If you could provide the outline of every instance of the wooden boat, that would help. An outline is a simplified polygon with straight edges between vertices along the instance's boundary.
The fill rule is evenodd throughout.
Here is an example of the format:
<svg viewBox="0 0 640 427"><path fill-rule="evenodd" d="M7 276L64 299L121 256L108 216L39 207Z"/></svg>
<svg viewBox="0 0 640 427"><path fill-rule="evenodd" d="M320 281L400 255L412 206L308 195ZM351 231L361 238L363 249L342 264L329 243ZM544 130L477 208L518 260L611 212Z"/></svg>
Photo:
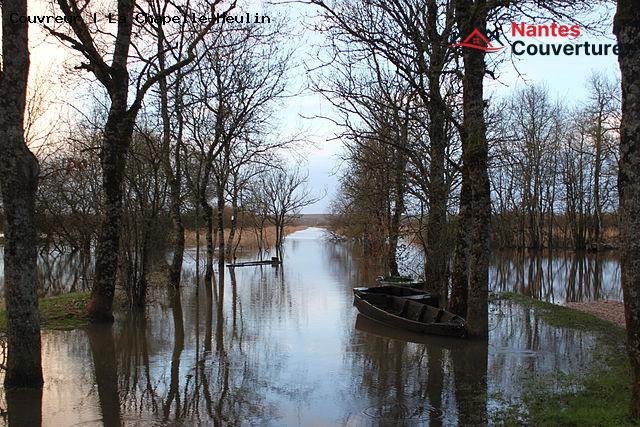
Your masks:
<svg viewBox="0 0 640 427"><path fill-rule="evenodd" d="M281 262L277 257L273 257L269 260L262 260L243 262L231 263L227 264L227 267L241 267L252 266L267 265L276 266L281 264Z"/></svg>
<svg viewBox="0 0 640 427"><path fill-rule="evenodd" d="M424 288L425 282L421 281L417 281L410 277L399 276L395 277L386 277L380 276L376 279L379 284L386 285L402 286L409 287L415 289L419 289Z"/></svg>
<svg viewBox="0 0 640 427"><path fill-rule="evenodd" d="M466 322L462 317L438 308L438 297L422 292L395 286L383 286L372 288L354 288L354 305L364 315L372 319L387 325L418 333L458 337L466 337Z"/></svg>

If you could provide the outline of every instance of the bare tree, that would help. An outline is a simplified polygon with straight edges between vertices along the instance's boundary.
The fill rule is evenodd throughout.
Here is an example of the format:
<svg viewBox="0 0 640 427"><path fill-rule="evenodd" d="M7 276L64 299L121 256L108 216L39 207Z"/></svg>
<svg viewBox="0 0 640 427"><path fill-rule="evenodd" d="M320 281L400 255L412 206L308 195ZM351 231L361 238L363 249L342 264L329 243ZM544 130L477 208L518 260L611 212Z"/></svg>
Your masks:
<svg viewBox="0 0 640 427"><path fill-rule="evenodd" d="M593 149L593 162L594 166L592 186L593 200L593 212L591 221L592 235L592 246L597 250L601 247L603 228L603 212L610 200L610 195L612 187L608 178L611 174L609 165L613 162L615 165L615 143L616 139L613 134L620 128L616 115L619 110L619 91L614 82L609 80L602 74L594 73L588 79L589 99L585 109L585 114L591 122L590 133Z"/></svg>
<svg viewBox="0 0 640 427"><path fill-rule="evenodd" d="M358 1L327 1L313 0L324 12L325 23L323 29L330 34L330 40L334 55L328 60L337 73L330 78L343 80L336 90L342 98L335 104L344 110L351 107L352 113L362 116L357 110L367 110L366 104L379 106L385 103L392 109L403 111L406 117L407 107L420 110L422 126L415 129L419 133L416 140L422 142L424 150L417 151L401 137L377 138L381 142L394 146L414 160L419 174L416 178L426 197L424 205L428 207L423 241L426 255L425 274L427 286L446 300L448 289L447 203L450 190L447 174L448 149L452 144L451 122L456 122L450 98L455 89L456 51L448 46L455 23L453 2L440 2L433 0L413 0L405 2L372 1L363 3ZM387 97L385 85L397 83L398 79L407 87L400 105ZM382 93L374 96L362 90L372 83L356 73L361 62L373 77L365 76L382 87ZM345 98L351 98L345 109ZM360 104L360 108L353 108L354 104ZM386 71L395 77L385 76Z"/></svg>
<svg viewBox="0 0 640 427"><path fill-rule="evenodd" d="M195 48L215 24L215 20L210 20L208 24L190 33L184 57L179 58L172 64L155 73L153 65L158 61L157 51L145 52L144 41L137 38L144 35L144 28L134 32L134 12L139 5L130 0L118 0L117 5L118 24L115 34L106 32L95 24L88 22L85 18L89 5L76 0L57 0L57 4L64 15L77 17L70 21L71 34L60 28L46 27L52 34L81 54L84 60L79 67L92 73L109 95L110 104L101 145L101 153L104 217L97 244L95 275L91 298L87 307L87 315L95 322L113 320L112 309L118 259L122 214L122 205L124 170L136 118L148 91L162 79L186 66L196 59ZM142 65L134 81L135 90L131 91L130 60L132 45ZM201 4L207 13L213 13L220 0L216 0L211 4L205 2ZM183 8L175 6L175 13L186 12ZM133 91L133 101L129 102L129 95ZM235 7L235 2L231 2L229 9Z"/></svg>
<svg viewBox="0 0 640 427"><path fill-rule="evenodd" d="M284 229L299 217L301 209L316 202L319 198L311 196L309 189L305 186L308 180L307 176L302 174L298 168L289 171L279 168L268 171L260 177L260 185L261 197L265 200L268 211L268 219L274 226L276 230L275 247L278 259L282 259L283 253Z"/></svg>
<svg viewBox="0 0 640 427"><path fill-rule="evenodd" d="M463 300L467 295L467 317L470 335L480 337L488 337L488 276L491 230L491 203L490 184L488 174L488 150L483 81L486 74L492 74L487 68L485 60L486 52L481 49L462 49L464 73L462 80L463 88L462 104L463 108L463 122L461 127L462 153L463 162L462 171L462 195L460 209L464 230L459 236L460 256L455 259L453 269L461 273L452 284L452 293L463 296L455 301ZM456 0L454 4L458 32L464 36L469 35L475 30L485 33L489 19L498 21L514 19L519 16L525 16L531 19L542 19L547 15L575 22L580 13L590 9L590 4L583 0L555 0L543 2L532 0ZM452 311L459 312L460 307L449 305Z"/></svg>
<svg viewBox="0 0 640 427"><path fill-rule="evenodd" d="M226 190L233 171L234 156L237 156L239 147L247 144L253 147L249 152L264 153L286 144L286 141L272 141L262 136L270 133L268 128L273 104L283 95L286 83L286 74L291 52L282 49L278 42L282 36L281 29L270 31L255 26L236 28L225 32L214 38L206 38L202 61L190 78L191 94L184 102L188 112L185 116L186 142L185 150L196 151L200 164L198 177L190 177L192 190L197 188L197 195L206 223L207 260L204 280L211 281L216 240L218 245L218 263L224 264L226 242L223 217L226 204ZM215 218L211 199L216 199Z"/></svg>
<svg viewBox="0 0 640 427"><path fill-rule="evenodd" d="M467 294L467 318L470 336L484 337L488 336L488 277L490 246L491 203L488 173L488 150L484 109L483 81L486 69L485 60L485 51L474 49L464 49L462 54L464 67L463 90L463 120L461 134L463 158L462 179L468 183L468 200L462 199L468 205L459 207L469 221L465 226L468 233L468 253L466 258L468 287ZM458 28L461 34L470 34L475 28L485 34L489 9L485 1L457 0L455 4Z"/></svg>
<svg viewBox="0 0 640 427"><path fill-rule="evenodd" d="M5 227L4 274L4 286L7 311L7 363L4 383L6 388L23 387L40 388L43 383L41 359L40 321L38 310L37 285L37 237L35 219L35 203L39 169L38 161L25 144L24 118L29 67L28 34L27 24L15 24L10 22L9 15L14 14L21 16L27 14L27 0L16 0L2 3L2 70L0 74L0 149L2 156L0 163L0 186L2 194Z"/></svg>

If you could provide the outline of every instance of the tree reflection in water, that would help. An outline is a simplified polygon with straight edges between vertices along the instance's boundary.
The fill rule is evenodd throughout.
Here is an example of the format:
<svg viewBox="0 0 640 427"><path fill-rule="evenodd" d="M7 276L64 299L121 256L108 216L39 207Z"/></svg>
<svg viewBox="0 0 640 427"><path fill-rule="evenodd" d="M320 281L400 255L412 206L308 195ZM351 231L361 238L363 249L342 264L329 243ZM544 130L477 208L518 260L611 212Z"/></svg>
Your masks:
<svg viewBox="0 0 640 427"><path fill-rule="evenodd" d="M619 263L615 252L594 253L566 252L537 252L503 251L493 254L490 275L490 286L492 291L497 292L510 291L519 293L549 302L558 303L604 299L620 300L622 297L620 285L620 272Z"/></svg>
<svg viewBox="0 0 640 427"><path fill-rule="evenodd" d="M121 423L119 390L123 389L128 390L128 387L122 387L122 381L127 381L131 375L136 376L138 365L125 366L122 372L126 373L119 382L116 355L116 346L114 340L112 329L112 325L107 324L89 326L86 331L89 340L95 373L95 380L102 418L104 426L119 426ZM129 367L134 367L133 373L128 370ZM123 396L125 400L127 396ZM132 399L134 403L137 401Z"/></svg>
<svg viewBox="0 0 640 427"><path fill-rule="evenodd" d="M179 293L170 294L164 289L153 289L149 299L153 302L144 314L123 313L112 327L95 327L69 332L44 332L43 355L46 382L42 398L8 394L0 406L11 411L3 423L29 416L37 426L40 416L35 407L42 407L42 418L58 425L85 423L123 424L216 425L266 424L271 425L398 425L490 424L492 414L522 400L522 375L540 375L552 371L573 372L588 363L594 340L588 333L554 328L519 306L502 301L491 306L491 331L488 343L403 334L357 316L351 288L372 283L378 272L374 263L358 256L348 245L326 242L316 229L295 234L286 245L287 263L277 270L269 266L219 270L208 284L194 275L195 264L187 262ZM493 287L508 290L516 289L545 298L577 298L610 295L614 288L603 281L615 274L614 259L586 257L581 264L579 258L517 258L513 255L494 260ZM591 278L603 277L598 287ZM558 284L566 280L567 287L560 289ZM499 392L508 402L496 397Z"/></svg>

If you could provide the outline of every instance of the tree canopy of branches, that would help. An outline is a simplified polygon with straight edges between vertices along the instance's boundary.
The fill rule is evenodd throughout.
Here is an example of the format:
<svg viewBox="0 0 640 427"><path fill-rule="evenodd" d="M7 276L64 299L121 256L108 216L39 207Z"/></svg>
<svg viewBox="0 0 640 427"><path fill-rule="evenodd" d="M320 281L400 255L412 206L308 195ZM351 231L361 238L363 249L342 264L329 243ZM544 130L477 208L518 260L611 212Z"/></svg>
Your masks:
<svg viewBox="0 0 640 427"><path fill-rule="evenodd" d="M314 203L319 199L311 196L309 190L306 186L308 177L302 174L299 169L288 171L284 169L276 168L268 171L260 176L256 190L259 198L262 199L268 215L268 220L275 226L276 230L275 247L278 259L282 259L283 255L284 230L286 226L291 224L299 215L302 208Z"/></svg>
<svg viewBox="0 0 640 427"><path fill-rule="evenodd" d="M117 0L118 23L114 33L106 32L86 20L87 6L75 0L58 0L57 4L61 12L68 16L77 16L69 23L70 33L63 28L47 27L50 32L81 55L83 59L79 68L91 72L109 96L110 104L101 144L100 156L102 169L103 220L97 244L95 275L92 296L87 308L87 315L95 321L113 321L112 309L118 260L122 215L123 180L127 155L130 145L136 118L148 91L167 76L180 70L196 59L195 49L215 23L212 19L207 26L197 29L183 29L177 33L177 38L188 37L184 56L178 57L172 65L159 69L156 65L163 57L163 49L158 52L157 43L150 42L143 27L135 28L134 12L143 6L128 0ZM177 9L176 13L181 11L179 6L167 2L162 4L154 4L156 10ZM212 4L203 1L199 6L206 11L213 11L220 2L216 1ZM131 63L131 50L135 53L141 65L132 69ZM132 82L134 87L133 100L129 102ZM165 37L164 33L155 31ZM234 8L234 2L229 7Z"/></svg>

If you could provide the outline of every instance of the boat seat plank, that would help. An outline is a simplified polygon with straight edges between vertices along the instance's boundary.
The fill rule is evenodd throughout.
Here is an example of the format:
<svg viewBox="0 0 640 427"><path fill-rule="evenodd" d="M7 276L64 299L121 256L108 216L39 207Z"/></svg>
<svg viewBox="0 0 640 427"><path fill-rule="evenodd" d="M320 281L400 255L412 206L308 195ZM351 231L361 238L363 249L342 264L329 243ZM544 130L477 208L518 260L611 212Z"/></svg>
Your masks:
<svg viewBox="0 0 640 427"><path fill-rule="evenodd" d="M397 315L401 317L404 313L405 314L409 304L409 300L403 298L402 301L402 303Z"/></svg>

